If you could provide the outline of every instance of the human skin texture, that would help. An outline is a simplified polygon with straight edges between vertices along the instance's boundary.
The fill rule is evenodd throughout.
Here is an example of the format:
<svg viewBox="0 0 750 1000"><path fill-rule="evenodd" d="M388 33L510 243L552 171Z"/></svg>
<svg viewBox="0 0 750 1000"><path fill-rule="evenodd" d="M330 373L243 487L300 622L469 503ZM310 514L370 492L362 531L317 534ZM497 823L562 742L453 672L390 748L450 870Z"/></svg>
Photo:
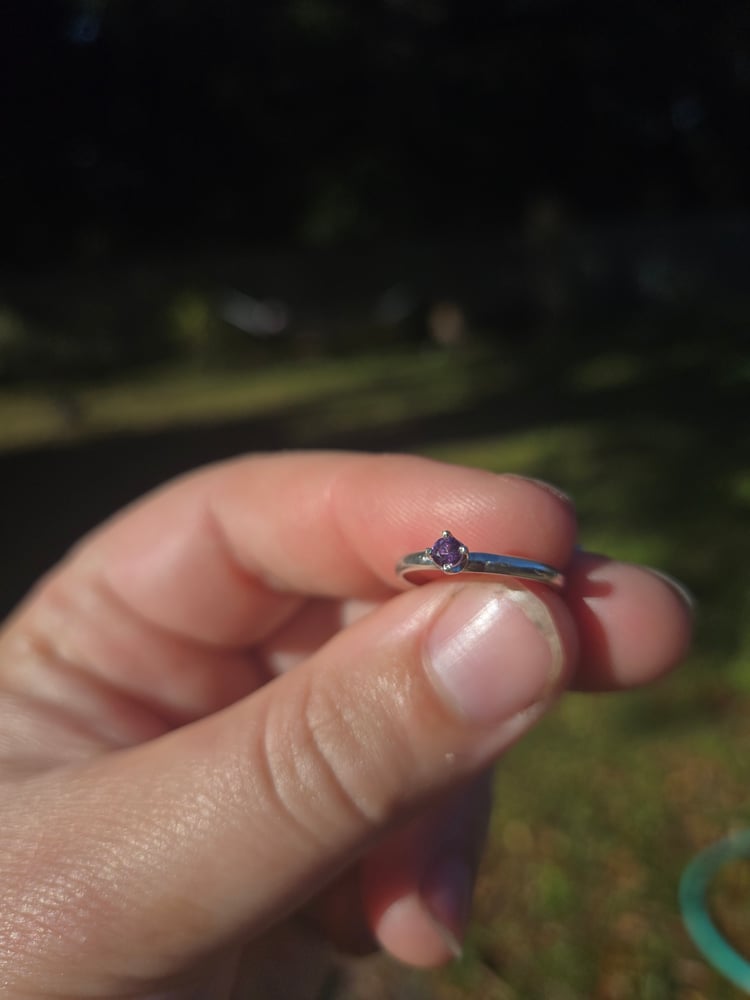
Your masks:
<svg viewBox="0 0 750 1000"><path fill-rule="evenodd" d="M491 765L569 689L621 690L653 681L681 660L690 642L690 611L679 591L657 573L579 551L572 503L546 484L409 457L326 453L249 456L183 476L125 510L79 543L35 588L0 632L0 987L7 998L202 998L315 996L332 946L358 953L379 946L408 964L429 967L449 961L460 949L488 816ZM426 547L445 529L453 530L469 548L522 556L565 569L564 591L502 579L468 581L457 576L410 589L393 572L400 556Z"/></svg>

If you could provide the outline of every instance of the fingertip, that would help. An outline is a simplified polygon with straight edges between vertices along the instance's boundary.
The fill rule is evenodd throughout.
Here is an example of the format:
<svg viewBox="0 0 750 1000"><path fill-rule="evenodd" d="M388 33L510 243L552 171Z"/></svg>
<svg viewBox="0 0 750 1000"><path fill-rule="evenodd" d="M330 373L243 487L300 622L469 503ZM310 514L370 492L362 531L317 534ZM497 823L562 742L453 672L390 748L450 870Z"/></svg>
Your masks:
<svg viewBox="0 0 750 1000"><path fill-rule="evenodd" d="M498 476L505 486L517 491L519 500L522 504L531 506L536 512L539 519L553 525L559 540L559 549L558 562L562 566L566 563L575 544L578 533L578 521L575 503L572 497L555 485L544 480L512 473L504 473Z"/></svg>
<svg viewBox="0 0 750 1000"><path fill-rule="evenodd" d="M382 948L399 961L417 968L433 968L441 966L461 956L462 949L460 940L453 931L431 914L422 897L417 892L395 899L378 917L374 926L374 933Z"/></svg>
<svg viewBox="0 0 750 1000"><path fill-rule="evenodd" d="M649 573L657 577L668 585L680 602L688 612L691 623L693 618L696 607L696 602L695 598L689 589L681 582L666 572L650 567L645 567Z"/></svg>
<svg viewBox="0 0 750 1000"><path fill-rule="evenodd" d="M575 518L575 503L571 496L555 485L547 481L533 477L525 476L514 473L502 473L502 479L509 483L517 482L524 488L531 487L544 493L549 497L552 497L556 504L562 506L571 515Z"/></svg>
<svg viewBox="0 0 750 1000"><path fill-rule="evenodd" d="M460 786L404 828L395 832L365 861L362 871L362 901L372 933L382 948L399 960L415 967L429 968L439 966L460 957L464 938L469 921L476 873L485 841L492 801L492 772L488 771L467 785Z"/></svg>
<svg viewBox="0 0 750 1000"><path fill-rule="evenodd" d="M689 649L692 633L692 609L681 590L660 572L586 553L579 553L571 570L566 597L579 627L580 655L576 679L576 686L592 689L629 688L652 682L668 672L684 659Z"/></svg>

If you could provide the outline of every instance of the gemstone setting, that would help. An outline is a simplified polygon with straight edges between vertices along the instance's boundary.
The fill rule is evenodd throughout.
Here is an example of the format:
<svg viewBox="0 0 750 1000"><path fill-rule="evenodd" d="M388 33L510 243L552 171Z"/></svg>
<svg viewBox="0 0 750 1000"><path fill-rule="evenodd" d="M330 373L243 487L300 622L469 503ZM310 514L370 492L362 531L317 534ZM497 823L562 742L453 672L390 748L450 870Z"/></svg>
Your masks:
<svg viewBox="0 0 750 1000"><path fill-rule="evenodd" d="M426 552L432 561L445 573L457 573L462 571L470 559L468 549L448 531L446 530Z"/></svg>

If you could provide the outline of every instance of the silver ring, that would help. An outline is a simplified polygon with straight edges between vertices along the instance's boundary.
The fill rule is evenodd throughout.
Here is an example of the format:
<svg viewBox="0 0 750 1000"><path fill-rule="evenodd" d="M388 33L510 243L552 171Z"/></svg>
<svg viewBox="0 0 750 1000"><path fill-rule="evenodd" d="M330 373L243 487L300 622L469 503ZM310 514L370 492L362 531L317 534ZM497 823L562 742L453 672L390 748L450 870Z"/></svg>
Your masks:
<svg viewBox="0 0 750 1000"><path fill-rule="evenodd" d="M562 573L554 567L544 563L508 555L479 552L471 552L446 529L434 544L422 551L409 554L403 557L396 566L396 573L402 579L414 584L427 582L435 577L436 571L448 575L467 573L483 575L504 575L538 582L559 588L563 586L565 581Z"/></svg>

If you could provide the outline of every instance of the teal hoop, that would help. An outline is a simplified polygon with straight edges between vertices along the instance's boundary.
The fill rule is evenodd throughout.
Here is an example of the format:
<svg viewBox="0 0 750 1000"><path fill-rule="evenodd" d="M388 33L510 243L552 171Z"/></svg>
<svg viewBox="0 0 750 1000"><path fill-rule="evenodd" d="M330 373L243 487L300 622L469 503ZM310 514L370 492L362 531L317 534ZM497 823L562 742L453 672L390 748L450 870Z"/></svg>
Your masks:
<svg viewBox="0 0 750 1000"><path fill-rule="evenodd" d="M707 900L708 889L720 868L730 861L750 856L750 829L727 837L706 848L693 859L684 871L679 885L679 898L684 924L694 943L708 961L738 988L750 994L750 960L744 957L729 944L716 927L710 915Z"/></svg>

